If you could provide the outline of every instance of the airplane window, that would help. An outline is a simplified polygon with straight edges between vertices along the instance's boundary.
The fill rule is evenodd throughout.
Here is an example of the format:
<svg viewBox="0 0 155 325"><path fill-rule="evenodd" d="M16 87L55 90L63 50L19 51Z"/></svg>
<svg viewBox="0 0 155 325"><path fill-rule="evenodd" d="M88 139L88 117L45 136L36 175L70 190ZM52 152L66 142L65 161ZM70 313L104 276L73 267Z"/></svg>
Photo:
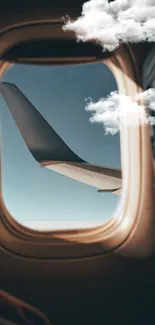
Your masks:
<svg viewBox="0 0 155 325"><path fill-rule="evenodd" d="M52 66L15 64L5 75L1 84L0 108L1 116L2 169L2 192L5 205L12 217L21 224L33 229L46 230L95 226L108 220L114 213L121 196L111 192L121 187L120 138L118 133L114 135L106 135L102 124L90 122L91 113L85 110L86 103L85 99L91 97L95 103L101 98L105 98L112 91L117 90L115 78L107 66L102 63L91 63L78 65Z"/></svg>

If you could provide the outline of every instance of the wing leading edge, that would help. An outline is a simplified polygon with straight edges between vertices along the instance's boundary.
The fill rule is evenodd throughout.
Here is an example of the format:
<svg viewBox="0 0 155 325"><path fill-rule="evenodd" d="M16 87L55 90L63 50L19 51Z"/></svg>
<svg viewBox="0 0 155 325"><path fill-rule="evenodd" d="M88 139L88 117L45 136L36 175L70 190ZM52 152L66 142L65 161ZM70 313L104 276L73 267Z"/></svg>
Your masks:
<svg viewBox="0 0 155 325"><path fill-rule="evenodd" d="M30 152L40 165L59 173L65 176L94 187L102 189L98 192L113 192L120 195L120 189L122 185L122 177L121 170L113 169L105 167L89 164L74 153L59 136L21 91L18 87L11 83L1 82L0 87L0 91L9 109L26 144Z"/></svg>

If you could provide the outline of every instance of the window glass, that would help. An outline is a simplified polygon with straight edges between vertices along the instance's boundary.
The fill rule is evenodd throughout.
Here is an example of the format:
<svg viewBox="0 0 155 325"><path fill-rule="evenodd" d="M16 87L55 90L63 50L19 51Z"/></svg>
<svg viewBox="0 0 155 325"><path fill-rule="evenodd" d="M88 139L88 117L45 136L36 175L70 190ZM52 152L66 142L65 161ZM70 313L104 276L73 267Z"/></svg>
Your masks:
<svg viewBox="0 0 155 325"><path fill-rule="evenodd" d="M85 110L86 103L85 99L91 97L94 103L101 98L105 97L112 91L117 90L116 81L108 67L102 63L94 63L68 66L50 66L15 64L5 75L2 81L7 83L4 88L10 83L14 84L28 99L70 149L79 157L88 164L78 166L78 176L81 180L83 170L81 166L89 166L88 171L84 170L92 183L95 176L95 183L102 180L103 187L89 185L64 175L62 169L63 161L69 159L68 152L60 146L58 152L52 152L52 162L48 161L48 165L41 167L28 148L14 118L15 115L21 123L25 133L30 138L33 125L26 118L27 112L22 98L11 98L10 88L4 90L5 95L0 97L2 157L2 191L4 203L12 217L22 224L32 228L46 230L82 227L87 227L103 223L113 215L119 200L121 196L111 193L99 193L98 190L106 187L101 174L102 167L120 169L120 141L119 134L106 136L102 125L88 121L91 114ZM46 163L49 157L47 151L52 149L53 138L50 133L49 138L51 142L51 149L46 148L45 160L42 153L41 159ZM95 169L89 174L90 164L100 166L100 171ZM35 135L30 141L33 149L36 140ZM75 167L74 162L75 156L70 156L73 164L66 168ZM9 105L12 105L14 112L12 116ZM55 166L55 170L51 169L56 159ZM40 134L45 134L44 129L41 129ZM73 168L71 176L76 172ZM31 106L31 112L33 117L33 110ZM16 91L14 96L18 97ZM39 150L37 146L35 153ZM58 171L61 166L61 173Z"/></svg>

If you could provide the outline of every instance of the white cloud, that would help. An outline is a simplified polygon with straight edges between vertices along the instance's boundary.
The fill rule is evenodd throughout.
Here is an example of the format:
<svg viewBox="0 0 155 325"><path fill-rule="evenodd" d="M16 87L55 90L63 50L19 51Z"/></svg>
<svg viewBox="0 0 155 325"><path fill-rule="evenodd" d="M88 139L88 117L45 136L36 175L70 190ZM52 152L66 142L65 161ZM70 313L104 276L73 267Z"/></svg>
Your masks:
<svg viewBox="0 0 155 325"><path fill-rule="evenodd" d="M76 33L77 40L85 41L94 40L103 46L103 50L107 50L112 51L118 47L122 43L126 43L131 42L135 43L139 42L146 41L150 42L155 41L155 6L149 6L142 3L137 5L131 5L131 0L116 0L110 3L106 0L91 0L83 4L81 16L74 22L69 18L67 23L63 27L63 31L72 31Z"/></svg>
<svg viewBox="0 0 155 325"><path fill-rule="evenodd" d="M75 32L78 41L82 41L84 42L94 40L103 47L103 51L106 50L113 51L122 43L137 43L145 41L150 42L155 41L155 7L153 0L147 1L143 0L136 4L135 5L134 0L116 0L109 3L108 0L91 0L83 4L81 16L77 20L73 21L68 17L68 22L63 27L63 31L71 31ZM101 98L98 102L94 103L91 99L85 108L87 111L93 113L89 120L93 123L99 123L103 125L105 130L105 134L116 134L119 130L122 123L128 125L146 124L155 125L155 118L148 114L145 115L140 113L144 110L144 106L138 104L138 100L141 99L148 109L155 110L155 90L149 89L133 98L127 97L125 93L113 92L106 98ZM139 110L139 114L134 114Z"/></svg>
<svg viewBox="0 0 155 325"><path fill-rule="evenodd" d="M150 89L143 92L132 98L124 94L126 93L120 93L116 91L111 93L107 98L101 98L98 102L94 103L89 97L89 101L85 107L86 111L91 112L92 114L89 120L93 123L99 123L103 125L105 130L105 134L115 134L119 131L121 124L130 125L135 126L141 124L146 124L155 125L155 118L149 116L149 114L145 116L141 113L144 108L143 104L138 104L138 100L142 100L146 107L149 109L155 110L155 89ZM139 114L134 114L138 112Z"/></svg>

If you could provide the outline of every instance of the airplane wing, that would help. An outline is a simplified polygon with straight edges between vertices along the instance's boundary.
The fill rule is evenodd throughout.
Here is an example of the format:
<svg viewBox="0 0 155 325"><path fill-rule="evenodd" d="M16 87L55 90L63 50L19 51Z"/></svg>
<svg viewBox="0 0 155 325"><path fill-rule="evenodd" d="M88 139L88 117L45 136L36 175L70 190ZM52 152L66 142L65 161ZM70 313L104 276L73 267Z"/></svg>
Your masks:
<svg viewBox="0 0 155 325"><path fill-rule="evenodd" d="M1 82L0 85L0 91L12 115L23 138L30 152L40 165L59 173L65 176L94 187L101 188L100 192L106 191L114 192L118 192L122 185L122 177L121 170L113 169L101 166L89 164L74 153L66 144L49 124L20 90L18 87L11 83Z"/></svg>

